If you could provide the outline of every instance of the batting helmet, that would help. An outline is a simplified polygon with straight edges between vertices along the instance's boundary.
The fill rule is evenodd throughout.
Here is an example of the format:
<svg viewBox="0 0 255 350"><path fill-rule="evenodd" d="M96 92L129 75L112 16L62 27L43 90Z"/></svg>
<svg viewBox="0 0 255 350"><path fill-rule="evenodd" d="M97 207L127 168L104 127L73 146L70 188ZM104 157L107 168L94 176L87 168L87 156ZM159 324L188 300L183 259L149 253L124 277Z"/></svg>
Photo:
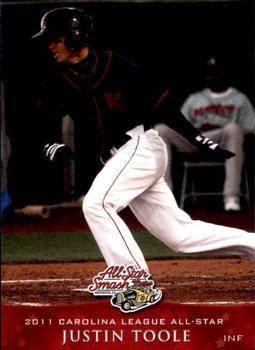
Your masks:
<svg viewBox="0 0 255 350"><path fill-rule="evenodd" d="M61 36L65 36L65 46L70 49L74 51L79 51L83 47L89 45L94 26L92 17L84 13L81 9L70 7L60 7L62 8L57 8L45 13L41 20L40 31L31 38L42 38L48 41L55 39Z"/></svg>

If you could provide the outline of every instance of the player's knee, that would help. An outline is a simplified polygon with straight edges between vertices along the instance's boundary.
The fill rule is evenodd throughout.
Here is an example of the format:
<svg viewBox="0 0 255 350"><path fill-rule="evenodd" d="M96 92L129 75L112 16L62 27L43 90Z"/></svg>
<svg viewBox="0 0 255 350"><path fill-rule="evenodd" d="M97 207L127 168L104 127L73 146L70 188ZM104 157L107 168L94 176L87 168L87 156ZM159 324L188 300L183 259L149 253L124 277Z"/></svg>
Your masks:
<svg viewBox="0 0 255 350"><path fill-rule="evenodd" d="M181 239L181 237L179 238L175 237L177 238L174 240L172 240L171 245L171 250L172 248L175 252L180 253L187 253L188 246L186 241L184 240L186 239Z"/></svg>
<svg viewBox="0 0 255 350"><path fill-rule="evenodd" d="M88 218L94 216L98 211L102 210L102 205L100 205L100 200L97 200L96 197L88 193L84 198L83 200L82 207L83 212L85 217Z"/></svg>
<svg viewBox="0 0 255 350"><path fill-rule="evenodd" d="M87 195L86 195L83 200L82 206L82 210L85 216L88 215L86 214L90 212L90 210L91 204L87 197Z"/></svg>
<svg viewBox="0 0 255 350"><path fill-rule="evenodd" d="M162 123L156 125L155 124L154 129L157 131L160 137L161 136L165 141L168 138L170 130L172 130L169 127L164 124L160 124Z"/></svg>
<svg viewBox="0 0 255 350"><path fill-rule="evenodd" d="M166 129L166 125L161 123L157 124L154 126L154 129L158 131L159 132L163 133Z"/></svg>
<svg viewBox="0 0 255 350"><path fill-rule="evenodd" d="M243 132L240 126L234 123L228 123L230 124L226 125L224 129L226 135L227 134L229 137L233 137L237 139L242 139L243 137Z"/></svg>
<svg viewBox="0 0 255 350"><path fill-rule="evenodd" d="M82 208L85 218L87 219L91 218L92 219L96 217L99 218L104 218L106 214L106 212L111 211L111 210L118 211L119 207L117 202L115 199L115 202L111 196L106 196L99 193L95 193L94 191L89 191L86 196L85 196L82 204Z"/></svg>
<svg viewBox="0 0 255 350"><path fill-rule="evenodd" d="M180 253L184 253L185 251L184 247L179 243L181 242L174 242L171 247L175 252Z"/></svg>

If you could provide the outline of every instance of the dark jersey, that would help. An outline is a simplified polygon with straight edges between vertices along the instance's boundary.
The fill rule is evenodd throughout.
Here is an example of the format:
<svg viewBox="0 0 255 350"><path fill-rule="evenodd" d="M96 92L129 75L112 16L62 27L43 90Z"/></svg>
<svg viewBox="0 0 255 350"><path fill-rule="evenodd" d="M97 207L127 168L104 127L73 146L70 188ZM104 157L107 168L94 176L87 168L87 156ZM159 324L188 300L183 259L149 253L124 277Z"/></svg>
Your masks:
<svg viewBox="0 0 255 350"><path fill-rule="evenodd" d="M112 146L118 147L125 142L125 133L141 123L147 129L158 123L164 123L174 129L192 142L199 133L183 116L178 109L174 107L169 90L161 90L156 88L150 78L143 73L140 67L128 59L110 51L97 51L92 49L85 60L75 65L57 65L57 70L46 83L40 101L40 109L48 116L53 114L68 115L74 120L75 127L87 134L94 133L102 152L108 152Z"/></svg>

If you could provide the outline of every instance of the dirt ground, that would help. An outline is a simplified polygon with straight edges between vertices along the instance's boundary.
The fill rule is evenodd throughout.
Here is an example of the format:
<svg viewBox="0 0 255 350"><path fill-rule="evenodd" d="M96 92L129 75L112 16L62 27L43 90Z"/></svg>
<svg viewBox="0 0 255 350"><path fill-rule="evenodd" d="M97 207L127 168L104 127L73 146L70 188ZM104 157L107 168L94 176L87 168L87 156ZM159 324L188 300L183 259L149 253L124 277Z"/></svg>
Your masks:
<svg viewBox="0 0 255 350"><path fill-rule="evenodd" d="M149 261L148 265L154 277L157 286L162 289L164 299L173 302L215 302L246 303L255 302L255 263L244 259L228 258L220 259L185 259ZM87 292L86 288L91 282L93 277L99 272L104 270L106 266L104 262L83 262L85 263L24 264L2 265L2 300L3 304L27 303L56 304L73 304L94 301L95 297ZM87 227L80 209L56 212L49 220L30 220L20 219L3 227L3 233L22 232L44 232L85 231ZM252 232L254 228L254 216L251 211L232 216L227 216L220 212L205 211L192 213L193 218L211 222L245 229ZM139 223L131 216L129 210L122 213L124 220L128 221L133 230L143 229Z"/></svg>
<svg viewBox="0 0 255 350"><path fill-rule="evenodd" d="M255 268L254 263L244 260L232 258L232 259L167 260L161 261L149 261L149 266L156 282L157 286L162 289L164 300L180 303L185 302L213 302L246 303L255 302ZM5 281L2 286L2 304L30 303L37 303L53 305L60 304L73 304L82 303L95 300L95 297L84 290L91 283L91 279L99 272L105 269L106 265L102 262L90 263L40 264L2 265L2 281Z"/></svg>

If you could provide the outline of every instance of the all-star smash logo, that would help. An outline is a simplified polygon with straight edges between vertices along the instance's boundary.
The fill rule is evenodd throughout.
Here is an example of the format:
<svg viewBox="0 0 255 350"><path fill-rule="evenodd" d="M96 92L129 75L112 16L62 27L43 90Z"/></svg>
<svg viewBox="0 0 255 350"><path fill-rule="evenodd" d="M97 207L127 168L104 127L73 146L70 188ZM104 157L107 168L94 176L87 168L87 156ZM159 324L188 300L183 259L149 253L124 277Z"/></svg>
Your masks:
<svg viewBox="0 0 255 350"><path fill-rule="evenodd" d="M105 269L104 271L100 272L92 279L93 283L88 286L88 291L96 296L100 296L111 295L115 294L117 292L125 290L129 288L134 280L142 280L140 279L148 280L151 274L142 269L137 269L133 266L114 265ZM152 285L154 282L147 281Z"/></svg>
<svg viewBox="0 0 255 350"><path fill-rule="evenodd" d="M112 296L111 303L114 307L118 307L123 312L134 312L138 310L152 305L158 302L162 296L162 292L159 288L154 288L154 282L151 278L151 275L143 269L137 269L133 266L114 265L107 268L103 271L98 273L92 280L92 284L88 285L88 291L96 296Z"/></svg>

